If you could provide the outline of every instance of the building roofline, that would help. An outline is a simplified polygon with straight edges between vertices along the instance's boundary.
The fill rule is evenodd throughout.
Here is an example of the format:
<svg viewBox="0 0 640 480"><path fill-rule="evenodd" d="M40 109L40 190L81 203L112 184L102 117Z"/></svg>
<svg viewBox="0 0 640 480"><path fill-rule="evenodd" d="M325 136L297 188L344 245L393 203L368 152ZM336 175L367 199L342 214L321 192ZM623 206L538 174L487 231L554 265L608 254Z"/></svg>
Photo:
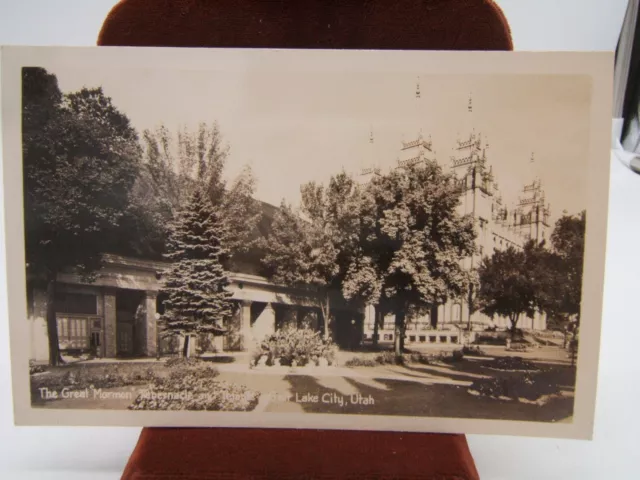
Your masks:
<svg viewBox="0 0 640 480"><path fill-rule="evenodd" d="M104 254L103 259L106 265L126 267L155 272L166 270L172 262L152 260L148 260L114 254ZM278 284L271 281L266 277L257 275L238 272L230 271L227 274L231 282L248 284L248 285L276 287L301 291L311 292L317 290L312 287L297 286L293 287L291 286Z"/></svg>

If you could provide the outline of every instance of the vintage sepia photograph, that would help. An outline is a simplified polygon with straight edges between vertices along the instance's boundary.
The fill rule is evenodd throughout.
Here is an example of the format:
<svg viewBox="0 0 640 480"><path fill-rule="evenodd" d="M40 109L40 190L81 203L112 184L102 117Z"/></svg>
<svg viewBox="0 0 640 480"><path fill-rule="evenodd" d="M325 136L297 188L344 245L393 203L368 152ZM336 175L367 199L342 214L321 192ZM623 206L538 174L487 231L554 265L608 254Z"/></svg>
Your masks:
<svg viewBox="0 0 640 480"><path fill-rule="evenodd" d="M10 295L14 398L24 423L49 422L89 411L86 424L217 425L217 413L231 413L225 424L287 426L306 416L300 426L407 430L407 422L419 420L419 430L529 434L524 424L539 425L531 433L589 437L595 396L604 252L604 232L606 205L608 145L593 126L608 125L606 81L595 79L597 67L608 66L606 55L579 55L572 70L571 56L464 53L438 54L443 62L429 62L429 53L238 51L188 52L189 61L170 50L41 48L4 50L3 83L4 164L6 189L5 210L15 212L6 229L23 251L8 251L9 266L21 263L21 272L7 274L22 295ZM469 428L450 419L492 421ZM23 193L8 202L10 187ZM585 404L578 419L579 394Z"/></svg>

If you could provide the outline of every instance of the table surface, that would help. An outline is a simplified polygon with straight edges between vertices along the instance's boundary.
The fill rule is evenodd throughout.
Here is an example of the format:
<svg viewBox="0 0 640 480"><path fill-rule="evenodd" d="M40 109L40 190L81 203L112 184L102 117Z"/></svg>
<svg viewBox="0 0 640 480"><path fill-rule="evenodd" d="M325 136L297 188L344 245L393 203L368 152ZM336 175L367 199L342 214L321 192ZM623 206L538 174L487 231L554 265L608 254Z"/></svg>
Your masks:
<svg viewBox="0 0 640 480"><path fill-rule="evenodd" d="M472 435L468 439L482 479L568 479L637 478L637 464L634 460L640 424L637 408L640 388L636 382L640 375L640 363L636 340L640 338L637 289L640 278L640 175L634 174L612 156L609 208L608 244L599 383L594 440L590 442L549 439L521 438ZM139 428L17 428L12 425L8 352L9 346L6 307L0 311L0 384L3 388L0 398L0 478L51 479L118 478L138 436ZM503 9L511 26L516 50L614 50L627 0L502 0L497 2ZM0 0L0 44L71 45L94 45L100 25L115 0ZM4 255L0 255L0 305L6 305L6 277ZM4 224L0 228L0 251L4 251Z"/></svg>

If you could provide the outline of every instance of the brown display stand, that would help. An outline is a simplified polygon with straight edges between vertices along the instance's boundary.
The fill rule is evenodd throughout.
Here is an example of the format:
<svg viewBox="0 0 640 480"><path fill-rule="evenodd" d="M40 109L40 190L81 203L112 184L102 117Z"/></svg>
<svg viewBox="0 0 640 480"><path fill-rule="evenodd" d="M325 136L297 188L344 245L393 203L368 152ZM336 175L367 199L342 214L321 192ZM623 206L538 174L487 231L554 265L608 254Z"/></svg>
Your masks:
<svg viewBox="0 0 640 480"><path fill-rule="evenodd" d="M479 480L478 474L464 435L400 433L351 431L254 429L233 429L219 428L199 429L150 428L144 429L121 478L128 480L219 479L229 480L244 479L352 479Z"/></svg>
<svg viewBox="0 0 640 480"><path fill-rule="evenodd" d="M104 23L97 42L102 46L241 47L266 48L316 48L430 50L513 50L510 31L503 13L491 0L122 0L112 9ZM272 479L313 478L474 480L479 478L464 435L309 430L145 428L123 474L125 480L176 479Z"/></svg>

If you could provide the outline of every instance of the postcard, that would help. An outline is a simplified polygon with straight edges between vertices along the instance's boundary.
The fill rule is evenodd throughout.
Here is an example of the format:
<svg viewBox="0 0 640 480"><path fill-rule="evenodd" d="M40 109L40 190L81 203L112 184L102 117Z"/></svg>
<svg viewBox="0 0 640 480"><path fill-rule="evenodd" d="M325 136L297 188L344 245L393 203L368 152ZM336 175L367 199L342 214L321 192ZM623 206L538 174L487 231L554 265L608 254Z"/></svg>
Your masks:
<svg viewBox="0 0 640 480"><path fill-rule="evenodd" d="M592 434L596 391L606 239L613 54L603 53L560 53L6 47L2 49L2 111L4 202L14 414L18 425L72 425L278 427L501 434L589 439Z"/></svg>

